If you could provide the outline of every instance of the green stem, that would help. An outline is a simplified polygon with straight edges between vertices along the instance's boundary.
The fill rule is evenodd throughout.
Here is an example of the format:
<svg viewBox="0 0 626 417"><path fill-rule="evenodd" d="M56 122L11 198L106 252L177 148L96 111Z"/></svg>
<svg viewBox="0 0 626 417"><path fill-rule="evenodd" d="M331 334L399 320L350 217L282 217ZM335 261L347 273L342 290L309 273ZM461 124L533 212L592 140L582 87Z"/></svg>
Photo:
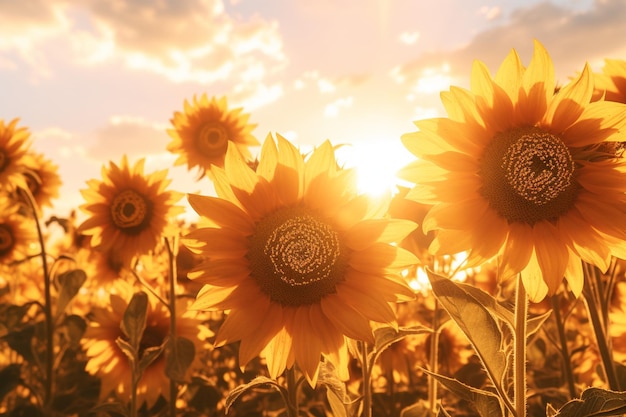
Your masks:
<svg viewBox="0 0 626 417"><path fill-rule="evenodd" d="M363 382L362 380L363 388L363 412L362 417L372 417L372 404L371 381L371 370L369 364L369 351L368 346L366 342L359 341L358 343L360 348L362 359L362 366Z"/></svg>
<svg viewBox="0 0 626 417"><path fill-rule="evenodd" d="M29 206L35 222L40 250L44 280L44 307L45 325L46 347L46 372L44 402L45 410L48 410L52 402L54 379L54 362L53 358L54 352L54 327L52 311L51 280L48 269L45 243L35 204L34 198L30 190L24 189L18 189Z"/></svg>
<svg viewBox="0 0 626 417"><path fill-rule="evenodd" d="M298 393L299 385L297 381L296 374L296 368L295 364L286 371L287 383L287 413L288 417L296 417L299 415L298 404Z"/></svg>
<svg viewBox="0 0 626 417"><path fill-rule="evenodd" d="M602 305L602 301L598 299L599 295L596 284L592 277L591 265L587 265L585 272L585 280L583 290L583 296L586 302L587 310L596 339L598 349L600 353L609 387L609 389L616 391L620 391L620 386L609 345L609 340L607 336L607 326L602 319L603 314L599 307Z"/></svg>
<svg viewBox="0 0 626 417"><path fill-rule="evenodd" d="M170 329L170 341L172 348L170 354L176 355L176 337L177 333L176 328L176 285L177 279L176 256L174 248L177 242L175 237L172 242L165 237L165 244L168 253L169 267L169 299ZM170 398L169 404L171 417L176 417L176 401L178 394L178 387L176 381L170 377L169 386Z"/></svg>
<svg viewBox="0 0 626 417"><path fill-rule="evenodd" d="M518 274L516 289L515 317L514 354L514 402L516 413L516 417L526 417L526 352L527 330L527 320L528 298L522 281L521 274Z"/></svg>
<svg viewBox="0 0 626 417"><path fill-rule="evenodd" d="M570 395L570 400L577 396L571 364L569 350L567 344L567 339L565 333L565 324L561 317L559 301L559 295L555 294L551 299L554 314L559 338L560 340L560 350L563 361L562 361Z"/></svg>
<svg viewBox="0 0 626 417"><path fill-rule="evenodd" d="M137 376L138 372L137 373L138 361L138 354L135 353L136 360L133 360L131 364L131 392L130 413L130 417L138 417L137 402L137 392L138 380Z"/></svg>
<svg viewBox="0 0 626 417"><path fill-rule="evenodd" d="M435 296L434 304L434 308L432 326L433 333L432 331L430 342L430 371L434 373L438 373L438 358L439 336L440 332L439 325L439 314L440 310L438 305L438 301ZM437 412L437 393L438 383L434 377L429 375L428 378L428 389L429 407L434 416Z"/></svg>

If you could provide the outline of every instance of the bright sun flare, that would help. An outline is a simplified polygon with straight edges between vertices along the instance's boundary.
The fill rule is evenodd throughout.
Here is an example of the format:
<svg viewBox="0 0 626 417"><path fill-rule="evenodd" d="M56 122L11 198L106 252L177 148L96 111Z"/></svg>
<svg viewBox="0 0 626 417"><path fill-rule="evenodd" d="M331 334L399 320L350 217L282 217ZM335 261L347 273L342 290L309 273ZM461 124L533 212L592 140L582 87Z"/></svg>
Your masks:
<svg viewBox="0 0 626 417"><path fill-rule="evenodd" d="M404 166L414 158L402 145L399 141L389 141L380 140L368 142L359 143L359 146L346 146L340 147L337 151L338 160L345 162L345 167L353 167L357 170L358 176L358 188L360 192L375 196L381 196L389 192L395 192L395 187L400 184L400 180L396 178L397 171Z"/></svg>

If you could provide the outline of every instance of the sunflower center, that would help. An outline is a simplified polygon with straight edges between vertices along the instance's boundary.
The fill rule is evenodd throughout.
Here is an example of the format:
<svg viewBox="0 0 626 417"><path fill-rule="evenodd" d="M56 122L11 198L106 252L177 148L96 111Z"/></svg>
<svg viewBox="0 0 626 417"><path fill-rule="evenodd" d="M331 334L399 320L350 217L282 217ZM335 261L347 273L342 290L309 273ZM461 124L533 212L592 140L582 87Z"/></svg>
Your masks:
<svg viewBox="0 0 626 417"><path fill-rule="evenodd" d="M15 243L12 229L8 225L4 224L0 224L0 255L5 255L11 251Z"/></svg>
<svg viewBox="0 0 626 417"><path fill-rule="evenodd" d="M532 224L544 220L555 220L569 210L574 204L579 188L573 177L575 165L568 148L559 137L535 127L525 127L498 133L485 149L481 162L480 175L483 181L482 194L499 214L510 222L522 222Z"/></svg>
<svg viewBox="0 0 626 417"><path fill-rule="evenodd" d="M25 171L23 175L27 185L33 196L37 196L39 193L41 186L41 182L34 172Z"/></svg>
<svg viewBox="0 0 626 417"><path fill-rule="evenodd" d="M198 149L203 155L211 157L222 155L226 152L229 137L227 131L221 123L205 123L200 130L200 131L196 138L196 145Z"/></svg>
<svg viewBox="0 0 626 417"><path fill-rule="evenodd" d="M332 226L318 218L314 213L302 208L289 207L280 210L261 220L257 225L255 232L250 239L250 249L248 253L251 269L251 276L256 280L260 287L271 299L284 305L296 306L315 303L327 294L334 293L336 284L343 280L347 263L347 249Z"/></svg>
<svg viewBox="0 0 626 417"><path fill-rule="evenodd" d="M2 150L0 150L0 172L1 172L8 166L9 162L9 158L6 153Z"/></svg>
<svg viewBox="0 0 626 417"><path fill-rule="evenodd" d="M129 232L138 231L142 230L149 220L149 212L150 207L149 203L144 196L132 189L127 189L116 195L112 202L110 210L113 223L119 228Z"/></svg>

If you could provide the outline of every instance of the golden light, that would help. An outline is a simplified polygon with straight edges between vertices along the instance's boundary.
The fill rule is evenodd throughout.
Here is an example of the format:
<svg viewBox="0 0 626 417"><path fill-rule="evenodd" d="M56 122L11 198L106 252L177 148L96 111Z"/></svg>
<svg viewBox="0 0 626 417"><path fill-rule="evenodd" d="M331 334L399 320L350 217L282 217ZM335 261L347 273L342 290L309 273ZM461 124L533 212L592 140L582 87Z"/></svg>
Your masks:
<svg viewBox="0 0 626 417"><path fill-rule="evenodd" d="M343 146L336 150L339 161L344 163L346 168L355 168L358 175L358 181L357 185L360 192L379 197L391 193L395 193L396 186L402 182L396 177L397 171L415 158L402 144L399 140L374 140L360 143L356 146Z"/></svg>

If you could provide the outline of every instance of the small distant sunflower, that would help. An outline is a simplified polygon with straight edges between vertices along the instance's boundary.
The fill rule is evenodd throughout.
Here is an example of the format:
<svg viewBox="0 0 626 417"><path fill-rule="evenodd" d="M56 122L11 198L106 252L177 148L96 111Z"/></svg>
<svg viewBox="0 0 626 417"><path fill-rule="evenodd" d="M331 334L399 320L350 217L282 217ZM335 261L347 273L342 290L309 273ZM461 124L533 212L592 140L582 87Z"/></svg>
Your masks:
<svg viewBox="0 0 626 417"><path fill-rule="evenodd" d="M52 200L59 197L59 189L62 183L58 171L58 167L51 161L45 158L44 155L37 153L32 153L31 158L26 164L26 168L24 175L28 188L33 196L38 207L41 208L45 206L52 207Z"/></svg>
<svg viewBox="0 0 626 417"><path fill-rule="evenodd" d="M493 79L483 62L474 62L470 91L455 87L441 95L449 117L415 121L420 131L403 135L403 144L419 158L402 170L400 175L417 185L407 197L422 203L435 205L424 218L424 231L438 230L430 249L435 254L469 252L469 265L481 263L500 254L499 276L504 279L521 272L524 285L532 301L540 301L548 294L554 294L565 276L574 295L579 295L583 285L582 260L606 270L612 255L626 258L626 248L623 243L626 238L626 162L616 153L607 152L604 142L623 141L626 122L626 105L605 101L592 102L593 76L587 65L578 77L555 93L554 69L549 53L536 41L533 58L526 69L513 49Z"/></svg>
<svg viewBox="0 0 626 417"><path fill-rule="evenodd" d="M7 191L12 191L17 187L26 188L26 182L23 175L24 171L24 164L29 160L30 134L26 127L17 128L18 119L13 119L9 124L5 124L4 120L0 119L0 186Z"/></svg>
<svg viewBox="0 0 626 417"><path fill-rule="evenodd" d="M605 59L605 65L602 70L602 73L594 73L595 93L595 97L600 97L605 93L605 100L626 103L626 61L613 59Z"/></svg>
<svg viewBox="0 0 626 417"><path fill-rule="evenodd" d="M305 159L293 145L279 135L276 143L270 135L264 142L256 173L247 165L234 144L229 144L224 169L213 166L212 173L218 197L189 195L189 203L209 226L190 232L183 241L193 251L203 255L208 259L189 273L189 278L203 284L192 309L230 310L216 337L217 346L240 340L239 360L242 367L261 352L266 359L270 374L274 378L296 363L311 385L315 385L321 354L326 355L336 365L346 370L348 354L344 336L373 343L370 321L395 324L395 314L389 304L400 297L411 299L414 295L401 276L401 270L418 262L410 252L390 244L399 241L416 228L414 222L377 217L379 205L365 195L357 195L355 171L338 168L332 145L327 140Z"/></svg>
<svg viewBox="0 0 626 417"><path fill-rule="evenodd" d="M133 167L129 166L127 159L124 155L120 167L111 161L109 168L103 167L102 172L103 181L91 180L87 182L88 189L80 190L87 203L80 207L90 217L79 226L78 232L91 236L91 246L108 253L116 252L124 265L129 266L133 257L147 253L154 249L160 239L167 231L169 222L184 210L182 206L173 205L183 197L180 193L166 190L171 181L166 179L167 169L148 175L144 175L144 159L140 159Z"/></svg>
<svg viewBox="0 0 626 417"><path fill-rule="evenodd" d="M184 107L184 112L175 112L171 122L175 129L169 129L168 133L173 140L168 144L167 148L170 152L180 154L174 164L178 165L187 164L189 170L199 166L202 177L212 164L223 167L225 153L230 142L234 143L247 159L251 158L249 147L259 145L258 140L250 133L257 125L248 123L249 115L242 113L243 108L228 109L226 97L218 98L214 97L209 100L206 94L203 94L199 100L195 95L192 104L185 100Z"/></svg>
<svg viewBox="0 0 626 417"><path fill-rule="evenodd" d="M37 241L35 225L30 219L19 214L19 204L12 204L12 201L7 198L0 197L0 263L7 264L27 258L31 253L30 246Z"/></svg>
<svg viewBox="0 0 626 417"><path fill-rule="evenodd" d="M102 400L113 393L124 401L129 401L131 396L131 370L128 358L115 342L117 338L127 339L120 327L124 314L132 295L130 287L119 280L117 286L110 295L110 302L106 307L95 306L90 313L91 320L82 342L88 358L85 370L101 379L100 396ZM138 385L138 405L146 403L147 407L153 407L160 395L169 400L169 380L166 375L166 355L162 354L146 368ZM148 310L146 317L146 327L140 342L140 356L146 348L161 346L169 338L170 320L168 309L153 296L149 296ZM193 342L196 353L206 349L205 339L212 336L212 332L201 324L201 320L191 312L187 312L182 300L176 319L177 336L185 338ZM195 361L189 369L188 373L200 365L197 354Z"/></svg>

